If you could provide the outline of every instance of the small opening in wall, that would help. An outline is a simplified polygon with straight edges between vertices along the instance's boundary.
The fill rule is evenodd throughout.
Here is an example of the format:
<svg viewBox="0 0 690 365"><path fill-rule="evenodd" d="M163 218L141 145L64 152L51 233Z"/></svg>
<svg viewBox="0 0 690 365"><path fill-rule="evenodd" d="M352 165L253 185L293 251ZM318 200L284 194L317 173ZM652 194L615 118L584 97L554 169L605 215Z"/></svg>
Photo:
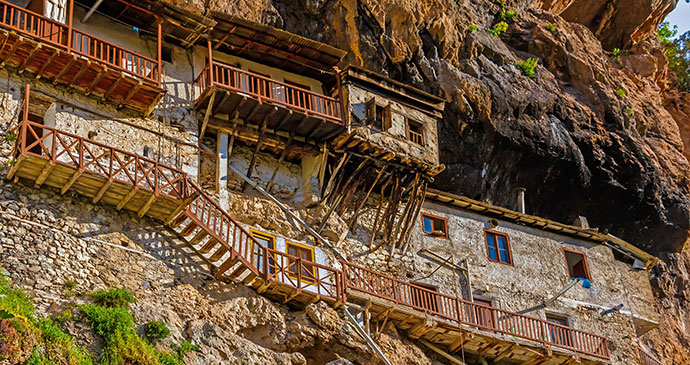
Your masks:
<svg viewBox="0 0 690 365"><path fill-rule="evenodd" d="M445 238L448 238L447 222L444 218L438 217L423 213L422 215L423 225L423 232L429 235Z"/></svg>
<svg viewBox="0 0 690 365"><path fill-rule="evenodd" d="M422 124L418 122L408 118L408 126L407 130L408 138L411 142L421 145L424 145L423 126Z"/></svg>
<svg viewBox="0 0 690 365"><path fill-rule="evenodd" d="M584 253L572 250L564 249L564 252L566 263L570 277L574 279L577 278L582 278L590 280L587 262Z"/></svg>

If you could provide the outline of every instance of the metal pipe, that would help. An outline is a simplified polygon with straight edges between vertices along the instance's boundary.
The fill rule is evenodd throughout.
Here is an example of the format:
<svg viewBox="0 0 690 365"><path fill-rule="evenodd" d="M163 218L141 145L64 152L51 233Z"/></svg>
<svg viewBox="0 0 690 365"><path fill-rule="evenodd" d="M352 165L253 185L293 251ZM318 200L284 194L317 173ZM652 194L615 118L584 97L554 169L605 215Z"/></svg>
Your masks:
<svg viewBox="0 0 690 365"><path fill-rule="evenodd" d="M558 292L557 294L543 302L544 307L548 306L570 289L579 281L577 279L573 279L570 283Z"/></svg>
<svg viewBox="0 0 690 365"><path fill-rule="evenodd" d="M348 262L347 258L341 253L324 238L317 232L308 225L300 218L296 215L287 207L253 181L235 168L228 162L228 167L245 181L258 191L263 195L268 198L279 206L283 211L289 215L299 223L306 228L306 230L321 242L335 252L341 260Z"/></svg>
<svg viewBox="0 0 690 365"><path fill-rule="evenodd" d="M103 1L104 0L97 0L94 4L83 17L81 20L82 23L86 23L86 22L92 15L100 5Z"/></svg>
<svg viewBox="0 0 690 365"><path fill-rule="evenodd" d="M469 267L469 259L464 259L465 269L466 280L467 284L468 296L469 301L474 302L473 298L472 285L472 284Z"/></svg>
<svg viewBox="0 0 690 365"><path fill-rule="evenodd" d="M521 213L525 214L526 213L525 204L525 193L526 189L524 188L518 188L517 191L518 195L517 196L517 210Z"/></svg>
<svg viewBox="0 0 690 365"><path fill-rule="evenodd" d="M366 340L369 345L377 354L383 361L386 365L392 365L373 340L369 336L359 324L349 311L347 306L345 306L344 311L349 319L355 326L358 331Z"/></svg>

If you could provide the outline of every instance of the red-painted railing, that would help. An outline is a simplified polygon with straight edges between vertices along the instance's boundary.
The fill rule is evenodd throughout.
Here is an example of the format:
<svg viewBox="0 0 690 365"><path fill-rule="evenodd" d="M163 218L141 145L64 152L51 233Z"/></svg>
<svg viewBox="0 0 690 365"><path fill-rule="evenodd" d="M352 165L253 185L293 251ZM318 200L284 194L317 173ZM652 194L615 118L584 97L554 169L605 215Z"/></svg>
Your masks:
<svg viewBox="0 0 690 365"><path fill-rule="evenodd" d="M357 290L395 303L427 312L446 319L500 333L543 343L602 358L609 359L609 351L606 338L543 320L495 308L449 296L348 263L342 261L346 292Z"/></svg>
<svg viewBox="0 0 690 365"><path fill-rule="evenodd" d="M275 80L214 61L212 65L213 73L209 72L209 65L202 70L196 80L202 91L212 87L216 87L252 96L260 101L274 103L309 115L313 115L341 124L343 123L341 104L340 100L313 92L299 87Z"/></svg>
<svg viewBox="0 0 690 365"><path fill-rule="evenodd" d="M522 338L605 359L609 358L608 344L604 337L592 334L565 326L449 296L345 262L341 262L343 269L339 270L312 262L263 246L182 171L131 153L29 121L29 89L27 85L23 111L23 121L10 132L18 134L13 153L15 159L22 155L34 156L59 164L151 191L183 201L194 196L186 210L187 216L228 250L231 257L237 259L257 276L263 279L289 287L296 293L305 292L338 302L344 302L346 294L358 291L455 322L459 325L468 325L495 332Z"/></svg>
<svg viewBox="0 0 690 365"><path fill-rule="evenodd" d="M17 31L23 34L98 62L119 71L129 73L134 77L140 78L144 81L160 87L159 61L152 59L79 30L73 28L71 38L69 35L70 31L68 26L44 16L2 0L0 0L0 11L2 15L0 26L6 28Z"/></svg>

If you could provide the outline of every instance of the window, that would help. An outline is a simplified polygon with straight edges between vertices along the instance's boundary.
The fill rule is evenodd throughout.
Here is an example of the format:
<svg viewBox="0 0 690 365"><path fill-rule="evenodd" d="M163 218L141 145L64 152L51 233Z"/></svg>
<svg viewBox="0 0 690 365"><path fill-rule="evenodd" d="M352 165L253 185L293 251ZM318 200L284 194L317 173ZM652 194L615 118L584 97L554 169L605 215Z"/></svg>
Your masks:
<svg viewBox="0 0 690 365"><path fill-rule="evenodd" d="M423 228L423 232L426 234L444 238L448 238L447 222L444 218L433 216L428 214L422 213Z"/></svg>
<svg viewBox="0 0 690 365"><path fill-rule="evenodd" d="M392 123L392 119L391 108L390 104L385 106L376 103L376 100L373 98L367 102L367 118L369 125L382 131L386 131L391 128Z"/></svg>
<svg viewBox="0 0 690 365"><path fill-rule="evenodd" d="M569 328L569 321L567 317L559 315L546 313L546 321L549 322L548 327L549 335L552 343L564 346L573 347L573 342L572 333Z"/></svg>
<svg viewBox="0 0 690 365"><path fill-rule="evenodd" d="M287 253L292 256L299 257L302 259L302 271L301 275L303 280L312 281L315 277L315 267L309 264L310 262L314 263L314 252L313 248L289 242L287 244ZM288 259L288 272L296 277L298 273L298 269L294 259Z"/></svg>
<svg viewBox="0 0 690 365"><path fill-rule="evenodd" d="M506 234L488 230L485 230L485 234L487 249L488 259L493 262L504 263L502 264L512 265L512 256L510 250L509 239Z"/></svg>
<svg viewBox="0 0 690 365"><path fill-rule="evenodd" d="M275 249L275 236L254 230L250 230L250 235L260 244L264 247L271 249ZM259 248L253 245L253 260L255 264L259 271L263 271L263 260L260 259L259 254ZM274 256L276 255L269 255L268 260L269 272L273 274L275 265Z"/></svg>
<svg viewBox="0 0 690 365"><path fill-rule="evenodd" d="M578 251L566 249L564 247L563 251L569 275L573 279L578 278L582 278L590 280L590 277L587 263L586 258L584 253Z"/></svg>
<svg viewBox="0 0 690 365"><path fill-rule="evenodd" d="M173 62L173 58L172 55L173 51L172 48L161 46L161 59L166 62L171 63Z"/></svg>
<svg viewBox="0 0 690 365"><path fill-rule="evenodd" d="M424 145L423 126L422 124L418 122L408 118L407 121L407 138L412 142L420 145Z"/></svg>

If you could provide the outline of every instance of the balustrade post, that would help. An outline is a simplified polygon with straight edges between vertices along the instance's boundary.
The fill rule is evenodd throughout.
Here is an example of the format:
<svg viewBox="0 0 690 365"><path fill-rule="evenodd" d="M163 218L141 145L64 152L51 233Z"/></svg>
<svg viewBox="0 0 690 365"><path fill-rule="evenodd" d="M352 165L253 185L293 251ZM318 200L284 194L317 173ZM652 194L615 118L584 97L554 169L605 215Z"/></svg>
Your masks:
<svg viewBox="0 0 690 365"><path fill-rule="evenodd" d="M301 289L302 277L302 259L300 258L298 258L296 263L297 275L297 288L298 290Z"/></svg>
<svg viewBox="0 0 690 365"><path fill-rule="evenodd" d="M157 82L159 87L161 86L162 74L162 21L159 17L157 27L157 54L158 58L157 69Z"/></svg>
<svg viewBox="0 0 690 365"><path fill-rule="evenodd" d="M21 153L26 153L27 134L27 130L29 119L29 106L30 88L30 84L27 84L25 90L23 110L23 115L21 127L21 139L22 137L21 146Z"/></svg>
<svg viewBox="0 0 690 365"><path fill-rule="evenodd" d="M214 82L213 77L213 67L212 44L210 36L207 38L208 56L208 83L207 87L213 86Z"/></svg>
<svg viewBox="0 0 690 365"><path fill-rule="evenodd" d="M73 30L73 16L74 4L74 0L69 0L68 11L68 27L67 48L68 52L72 52Z"/></svg>
<svg viewBox="0 0 690 365"><path fill-rule="evenodd" d="M155 161L154 166L155 171L154 178L154 194L157 195L160 193L159 188L159 163Z"/></svg>

